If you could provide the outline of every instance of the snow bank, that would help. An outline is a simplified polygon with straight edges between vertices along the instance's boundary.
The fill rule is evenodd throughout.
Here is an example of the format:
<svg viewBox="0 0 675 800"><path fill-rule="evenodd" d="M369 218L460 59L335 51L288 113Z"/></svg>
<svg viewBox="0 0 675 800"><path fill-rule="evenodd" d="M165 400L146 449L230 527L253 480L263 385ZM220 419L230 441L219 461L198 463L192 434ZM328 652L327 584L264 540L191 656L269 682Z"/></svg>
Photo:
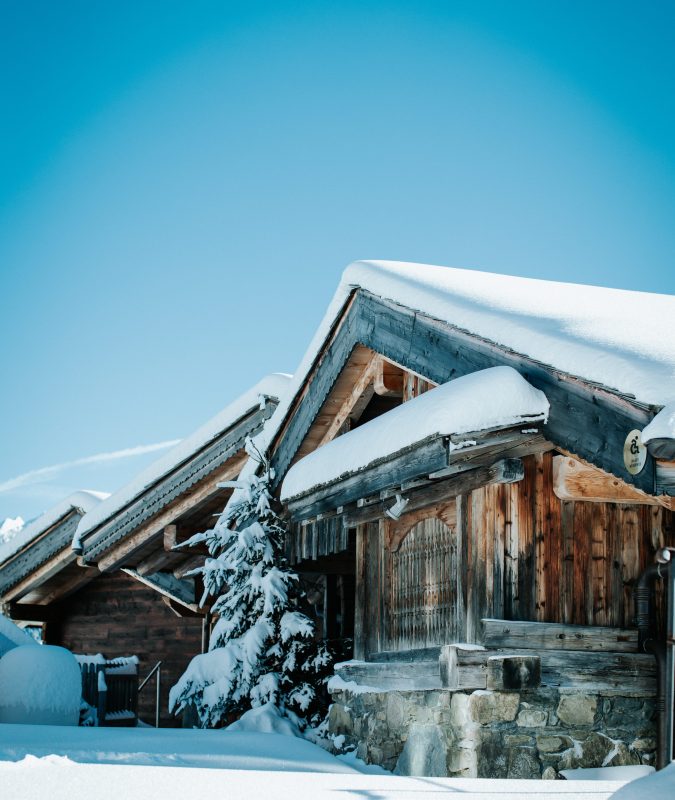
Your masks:
<svg viewBox="0 0 675 800"><path fill-rule="evenodd" d="M459 434L520 424L526 425L548 419L549 404L544 394L530 385L514 368L501 366L476 372L441 385L335 439L301 459L289 470L282 484L281 499L288 500L321 485L350 475L381 459L386 458L432 435Z"/></svg>
<svg viewBox="0 0 675 800"><path fill-rule="evenodd" d="M218 769L276 771L358 774L357 769L342 762L324 750L302 738L278 734L229 730L80 727L58 728L46 726L0 725L0 764L4 760L19 761L27 756L62 756L79 763L114 764L183 767L207 767ZM130 796L141 797L143 793L133 792ZM161 796L154 790L149 797ZM198 792L190 792L189 796L200 796Z"/></svg>
<svg viewBox="0 0 675 800"><path fill-rule="evenodd" d="M266 437L271 442L283 424L294 400L351 292L360 287L375 295L421 312L575 376L633 395L642 402L661 406L675 400L675 297L664 295L515 277L471 270L389 261L358 261L347 267L337 290L297 370L285 397L267 428Z"/></svg>
<svg viewBox="0 0 675 800"><path fill-rule="evenodd" d="M109 496L109 494L90 490L81 490L74 493L51 508L39 517L27 525L8 541L0 545L0 563L7 560L40 535L53 526L75 509L82 514L89 512Z"/></svg>
<svg viewBox="0 0 675 800"><path fill-rule="evenodd" d="M0 722L36 725L78 725L81 694L81 673L75 657L65 648L50 645L38 646L18 646L6 653L0 660Z"/></svg>
<svg viewBox="0 0 675 800"><path fill-rule="evenodd" d="M301 736L298 728L288 717L282 716L277 707L272 703L267 703L256 708L251 709L243 714L240 719L225 728L227 732L274 733L289 736Z"/></svg>
<svg viewBox="0 0 675 800"><path fill-rule="evenodd" d="M191 457L257 407L267 398L279 399L284 396L291 378L288 374L276 373L264 378L201 427L139 473L133 480L111 496L93 512L86 515L78 527L73 542L74 549L79 549L83 538L89 533L137 498L147 489Z"/></svg>
<svg viewBox="0 0 675 800"><path fill-rule="evenodd" d="M651 441L657 439L675 439L675 401L665 406L652 420L643 430L641 436L642 443L646 444Z"/></svg>
<svg viewBox="0 0 675 800"><path fill-rule="evenodd" d="M627 784L612 795L612 800L646 800L671 800L675 795L675 761L663 769L650 775L631 782Z"/></svg>
<svg viewBox="0 0 675 800"><path fill-rule="evenodd" d="M293 770L293 764L274 772L250 770L233 767L225 773L217 769L181 768L180 760L173 766L137 766L98 764L79 764L52 757L39 761L33 758L16 763L0 763L0 784L3 798L26 800L70 800L88 798L99 800L119 800L126 797L171 800L222 798L229 800L251 800L261 798L272 800L408 800L439 800L444 797L466 800L585 800L607 800L621 784L617 782L584 782L401 777L388 774L361 774L355 770L332 775L330 770ZM278 737L258 734L259 739ZM104 729L88 729L92 733Z"/></svg>
<svg viewBox="0 0 675 800"><path fill-rule="evenodd" d="M27 633L21 629L6 617L0 614L0 658L8 651L19 646L24 646L37 645L37 642Z"/></svg>

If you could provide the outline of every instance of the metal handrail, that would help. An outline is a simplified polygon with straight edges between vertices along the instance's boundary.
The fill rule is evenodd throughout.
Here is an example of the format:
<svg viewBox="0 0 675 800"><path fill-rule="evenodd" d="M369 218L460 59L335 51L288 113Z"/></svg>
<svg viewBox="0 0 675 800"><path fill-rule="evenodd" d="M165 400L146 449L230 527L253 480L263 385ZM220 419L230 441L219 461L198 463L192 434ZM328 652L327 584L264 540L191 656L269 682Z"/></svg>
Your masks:
<svg viewBox="0 0 675 800"><path fill-rule="evenodd" d="M161 679L161 668L162 662L160 659L154 666L146 677L139 686L138 691L138 695L156 672L157 677L156 680L156 692L155 701L156 705L155 710L155 727L159 729L160 705Z"/></svg>

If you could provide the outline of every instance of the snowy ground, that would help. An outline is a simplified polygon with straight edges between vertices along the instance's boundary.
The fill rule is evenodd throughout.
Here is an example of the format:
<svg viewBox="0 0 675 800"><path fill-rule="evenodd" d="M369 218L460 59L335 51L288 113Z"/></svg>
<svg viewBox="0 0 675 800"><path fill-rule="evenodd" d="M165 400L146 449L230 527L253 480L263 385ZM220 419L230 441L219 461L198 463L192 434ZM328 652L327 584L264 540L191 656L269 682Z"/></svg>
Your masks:
<svg viewBox="0 0 675 800"><path fill-rule="evenodd" d="M542 797L569 800L605 800L621 786L621 782L502 781L396 777L388 774L363 774L354 762L341 761L303 739L275 734L237 733L219 731L89 728L11 725L0 725L0 797L4 800L76 800L94 797L98 800L118 800L122 797L164 800L184 800L188 798L225 797L229 800L249 800L253 798L301 800L351 800L418 800L458 792L467 800L532 800Z"/></svg>

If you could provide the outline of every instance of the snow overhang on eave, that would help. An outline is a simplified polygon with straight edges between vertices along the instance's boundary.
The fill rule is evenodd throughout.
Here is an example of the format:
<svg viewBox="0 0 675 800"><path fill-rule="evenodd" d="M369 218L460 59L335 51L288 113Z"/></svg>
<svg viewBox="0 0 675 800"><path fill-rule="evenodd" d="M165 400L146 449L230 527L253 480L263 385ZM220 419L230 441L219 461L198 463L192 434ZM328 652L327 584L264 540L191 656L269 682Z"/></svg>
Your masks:
<svg viewBox="0 0 675 800"><path fill-rule="evenodd" d="M662 409L642 431L642 442L647 448L650 454L655 458L667 461L675 461L675 402L671 402Z"/></svg>
<svg viewBox="0 0 675 800"><path fill-rule="evenodd" d="M474 373L444 384L341 436L297 462L286 475L281 488L281 496L294 520L306 519L366 498L407 486L418 480L435 480L476 467L489 465L503 457L518 457L543 449L542 425L546 422L549 406L544 394L530 385L518 372L510 367L496 367Z"/></svg>

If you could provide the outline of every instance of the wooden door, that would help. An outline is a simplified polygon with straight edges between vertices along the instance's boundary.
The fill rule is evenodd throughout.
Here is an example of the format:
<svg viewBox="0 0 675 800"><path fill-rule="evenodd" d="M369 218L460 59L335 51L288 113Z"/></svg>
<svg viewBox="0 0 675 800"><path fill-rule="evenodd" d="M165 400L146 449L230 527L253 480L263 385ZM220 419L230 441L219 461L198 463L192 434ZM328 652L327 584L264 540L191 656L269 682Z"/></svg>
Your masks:
<svg viewBox="0 0 675 800"><path fill-rule="evenodd" d="M439 645L457 640L460 634L461 604L459 565L456 527L452 528L436 517L429 517L416 523L405 537L397 550L391 553L389 629L391 649L402 650Z"/></svg>

